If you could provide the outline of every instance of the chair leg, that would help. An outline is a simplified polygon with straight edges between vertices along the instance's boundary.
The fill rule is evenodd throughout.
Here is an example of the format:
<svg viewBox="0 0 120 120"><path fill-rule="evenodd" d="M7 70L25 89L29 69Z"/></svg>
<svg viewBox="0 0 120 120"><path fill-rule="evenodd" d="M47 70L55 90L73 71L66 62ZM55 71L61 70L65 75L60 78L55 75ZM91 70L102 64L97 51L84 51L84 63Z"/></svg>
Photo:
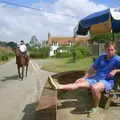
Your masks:
<svg viewBox="0 0 120 120"><path fill-rule="evenodd" d="M104 108L107 109L108 109L112 102L112 98L110 97L109 96L107 100Z"/></svg>

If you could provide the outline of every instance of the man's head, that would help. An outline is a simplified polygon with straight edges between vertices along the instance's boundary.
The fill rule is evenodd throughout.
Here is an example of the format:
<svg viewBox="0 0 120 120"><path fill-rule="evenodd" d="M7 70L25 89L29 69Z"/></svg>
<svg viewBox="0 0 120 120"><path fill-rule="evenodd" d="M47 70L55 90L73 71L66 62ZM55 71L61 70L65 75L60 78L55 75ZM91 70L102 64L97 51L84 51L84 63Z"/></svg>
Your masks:
<svg viewBox="0 0 120 120"><path fill-rule="evenodd" d="M111 41L105 44L105 46L106 54L107 52L108 57L110 57L110 58L116 54L116 48L117 50L115 42Z"/></svg>
<svg viewBox="0 0 120 120"><path fill-rule="evenodd" d="M21 45L25 43L24 42L22 39L20 42Z"/></svg>

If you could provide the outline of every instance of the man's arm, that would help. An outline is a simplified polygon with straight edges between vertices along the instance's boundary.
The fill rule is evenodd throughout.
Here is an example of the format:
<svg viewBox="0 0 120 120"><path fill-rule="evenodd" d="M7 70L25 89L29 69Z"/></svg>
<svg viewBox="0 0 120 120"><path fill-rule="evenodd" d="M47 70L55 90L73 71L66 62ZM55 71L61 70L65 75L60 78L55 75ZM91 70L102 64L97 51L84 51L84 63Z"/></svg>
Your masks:
<svg viewBox="0 0 120 120"><path fill-rule="evenodd" d="M115 76L119 71L120 73L120 69L116 69L112 70L109 74L109 76Z"/></svg>
<svg viewBox="0 0 120 120"><path fill-rule="evenodd" d="M76 80L76 83L80 81L84 81L87 77L92 77L96 72L96 70L92 67L90 67L83 77Z"/></svg>
<svg viewBox="0 0 120 120"><path fill-rule="evenodd" d="M83 78L87 79L85 78L90 77L92 77L94 74L95 76L96 70L94 67L90 67L86 73Z"/></svg>
<svg viewBox="0 0 120 120"><path fill-rule="evenodd" d="M83 77L76 80L76 83L80 81L82 81L86 79L88 77L92 77L96 72L96 70L92 67L90 67Z"/></svg>

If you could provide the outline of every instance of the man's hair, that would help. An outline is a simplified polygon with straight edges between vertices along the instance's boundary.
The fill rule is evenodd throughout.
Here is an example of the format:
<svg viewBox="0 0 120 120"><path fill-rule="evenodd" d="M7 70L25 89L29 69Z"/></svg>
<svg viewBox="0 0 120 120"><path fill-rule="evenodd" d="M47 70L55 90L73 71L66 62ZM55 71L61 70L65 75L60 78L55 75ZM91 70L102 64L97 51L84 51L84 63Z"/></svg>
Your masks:
<svg viewBox="0 0 120 120"><path fill-rule="evenodd" d="M109 48L107 47L113 46L116 50L117 48L116 43L114 41L110 41L105 44L105 48Z"/></svg>
<svg viewBox="0 0 120 120"><path fill-rule="evenodd" d="M24 41L22 40L19 42L24 43Z"/></svg>

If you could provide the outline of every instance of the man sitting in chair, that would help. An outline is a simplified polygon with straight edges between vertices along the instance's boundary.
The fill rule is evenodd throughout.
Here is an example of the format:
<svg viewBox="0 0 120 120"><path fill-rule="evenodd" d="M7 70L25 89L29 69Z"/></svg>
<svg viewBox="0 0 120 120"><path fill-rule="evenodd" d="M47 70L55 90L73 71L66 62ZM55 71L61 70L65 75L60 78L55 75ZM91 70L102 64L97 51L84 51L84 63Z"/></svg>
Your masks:
<svg viewBox="0 0 120 120"><path fill-rule="evenodd" d="M87 72L83 77L76 80L75 83L67 84L65 85L59 84L52 79L50 75L49 77L49 81L51 84L55 89L66 90L73 90L81 88L90 88L92 92L93 103L93 107L90 113L90 115L95 115L97 113L99 104L101 97L101 93L104 91L108 91L112 89L114 85L115 78L115 74L118 72L120 72L120 58L117 54L116 56L116 47L115 43L111 41L112 42L108 42L105 46L106 53L103 54L99 56L91 66L89 70Z"/></svg>

